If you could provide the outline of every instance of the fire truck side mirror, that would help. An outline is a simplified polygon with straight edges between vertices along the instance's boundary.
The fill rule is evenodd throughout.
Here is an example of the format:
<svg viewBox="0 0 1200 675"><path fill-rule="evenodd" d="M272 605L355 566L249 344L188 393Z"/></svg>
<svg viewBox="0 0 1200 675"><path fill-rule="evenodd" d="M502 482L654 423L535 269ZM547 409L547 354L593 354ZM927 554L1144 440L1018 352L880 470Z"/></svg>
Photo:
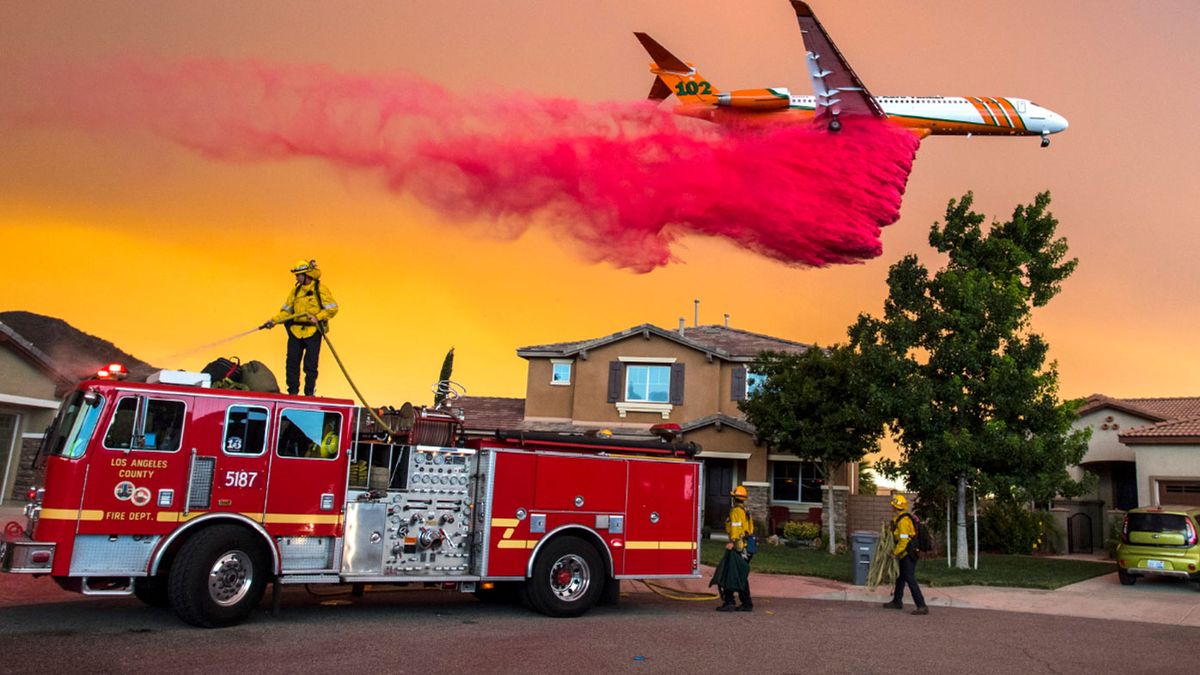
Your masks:
<svg viewBox="0 0 1200 675"><path fill-rule="evenodd" d="M101 400L99 394L95 391L86 391L83 396L83 400L89 407L95 407L99 405Z"/></svg>

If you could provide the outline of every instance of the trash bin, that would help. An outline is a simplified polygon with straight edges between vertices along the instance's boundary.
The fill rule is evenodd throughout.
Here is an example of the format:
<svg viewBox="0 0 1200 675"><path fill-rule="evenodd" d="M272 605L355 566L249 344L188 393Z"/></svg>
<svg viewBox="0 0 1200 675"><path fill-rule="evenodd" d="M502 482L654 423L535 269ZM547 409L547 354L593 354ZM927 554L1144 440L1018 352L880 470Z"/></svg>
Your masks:
<svg viewBox="0 0 1200 675"><path fill-rule="evenodd" d="M879 532L856 531L851 534L851 543L852 559L854 567L853 574L853 584L865 586L867 584L869 571L879 539Z"/></svg>

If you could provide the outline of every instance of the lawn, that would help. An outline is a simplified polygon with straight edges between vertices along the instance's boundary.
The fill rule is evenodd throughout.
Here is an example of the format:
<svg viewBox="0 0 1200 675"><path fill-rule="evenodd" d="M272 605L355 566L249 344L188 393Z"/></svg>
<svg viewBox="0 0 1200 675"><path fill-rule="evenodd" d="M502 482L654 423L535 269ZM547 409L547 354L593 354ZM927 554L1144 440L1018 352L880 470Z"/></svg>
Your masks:
<svg viewBox="0 0 1200 675"><path fill-rule="evenodd" d="M1020 587L1024 588L1053 589L1116 571L1114 563L1056 559L1046 557L984 554L979 557L979 570L960 570L946 567L945 557L922 560L917 569L917 578L921 584L933 587L967 585ZM852 581L852 562L849 553L833 555L818 550L780 546L761 545L752 563L753 572L811 576L847 582ZM701 558L705 564L716 565L724 551L724 541L702 541Z"/></svg>

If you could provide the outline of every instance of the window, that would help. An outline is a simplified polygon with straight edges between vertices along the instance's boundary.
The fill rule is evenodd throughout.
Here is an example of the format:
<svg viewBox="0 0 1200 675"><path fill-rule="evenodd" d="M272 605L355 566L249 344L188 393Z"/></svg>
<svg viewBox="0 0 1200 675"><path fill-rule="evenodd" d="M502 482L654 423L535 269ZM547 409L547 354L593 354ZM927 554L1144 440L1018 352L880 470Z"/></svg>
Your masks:
<svg viewBox="0 0 1200 675"><path fill-rule="evenodd" d="M632 402L668 403L670 399L670 391L671 367L666 365L643 365L627 364L626 369L626 377L625 400Z"/></svg>
<svg viewBox="0 0 1200 675"><path fill-rule="evenodd" d="M771 501L820 503L822 499L821 490L824 480L820 465L814 462L776 461L771 463Z"/></svg>
<svg viewBox="0 0 1200 675"><path fill-rule="evenodd" d="M225 453L230 454L260 455L265 451L269 413L268 408L233 405L227 410L224 432L223 448Z"/></svg>
<svg viewBox="0 0 1200 675"><path fill-rule="evenodd" d="M748 371L746 373L746 397L748 398L760 390L765 383L767 378L765 375Z"/></svg>
<svg viewBox="0 0 1200 675"><path fill-rule="evenodd" d="M127 449L172 452L179 449L186 407L182 401L151 399L139 396L122 398L118 403L104 439L104 447L112 449Z"/></svg>
<svg viewBox="0 0 1200 675"><path fill-rule="evenodd" d="M47 453L73 459L82 457L91 438L103 408L103 398L97 396L89 404L83 392L75 392L68 404L61 409L46 442Z"/></svg>
<svg viewBox="0 0 1200 675"><path fill-rule="evenodd" d="M334 459L338 458L341 424L341 417L339 413L300 409L288 409L281 412L277 438L276 453L282 457L298 457L320 459Z"/></svg>
<svg viewBox="0 0 1200 675"><path fill-rule="evenodd" d="M572 364L568 361L552 361L552 372L551 385L570 385L571 381L571 370Z"/></svg>

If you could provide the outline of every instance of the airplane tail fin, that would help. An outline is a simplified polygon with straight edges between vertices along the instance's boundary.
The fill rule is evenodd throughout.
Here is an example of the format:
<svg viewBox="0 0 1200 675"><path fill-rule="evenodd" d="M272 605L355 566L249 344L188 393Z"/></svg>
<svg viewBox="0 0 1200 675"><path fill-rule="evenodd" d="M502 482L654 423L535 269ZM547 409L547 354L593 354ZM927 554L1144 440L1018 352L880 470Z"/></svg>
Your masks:
<svg viewBox="0 0 1200 675"><path fill-rule="evenodd" d="M654 61L649 70L656 75L648 99L660 101L674 94L685 104L702 104L713 105L717 103L718 90L709 83L693 66L682 61L645 33L634 33Z"/></svg>

